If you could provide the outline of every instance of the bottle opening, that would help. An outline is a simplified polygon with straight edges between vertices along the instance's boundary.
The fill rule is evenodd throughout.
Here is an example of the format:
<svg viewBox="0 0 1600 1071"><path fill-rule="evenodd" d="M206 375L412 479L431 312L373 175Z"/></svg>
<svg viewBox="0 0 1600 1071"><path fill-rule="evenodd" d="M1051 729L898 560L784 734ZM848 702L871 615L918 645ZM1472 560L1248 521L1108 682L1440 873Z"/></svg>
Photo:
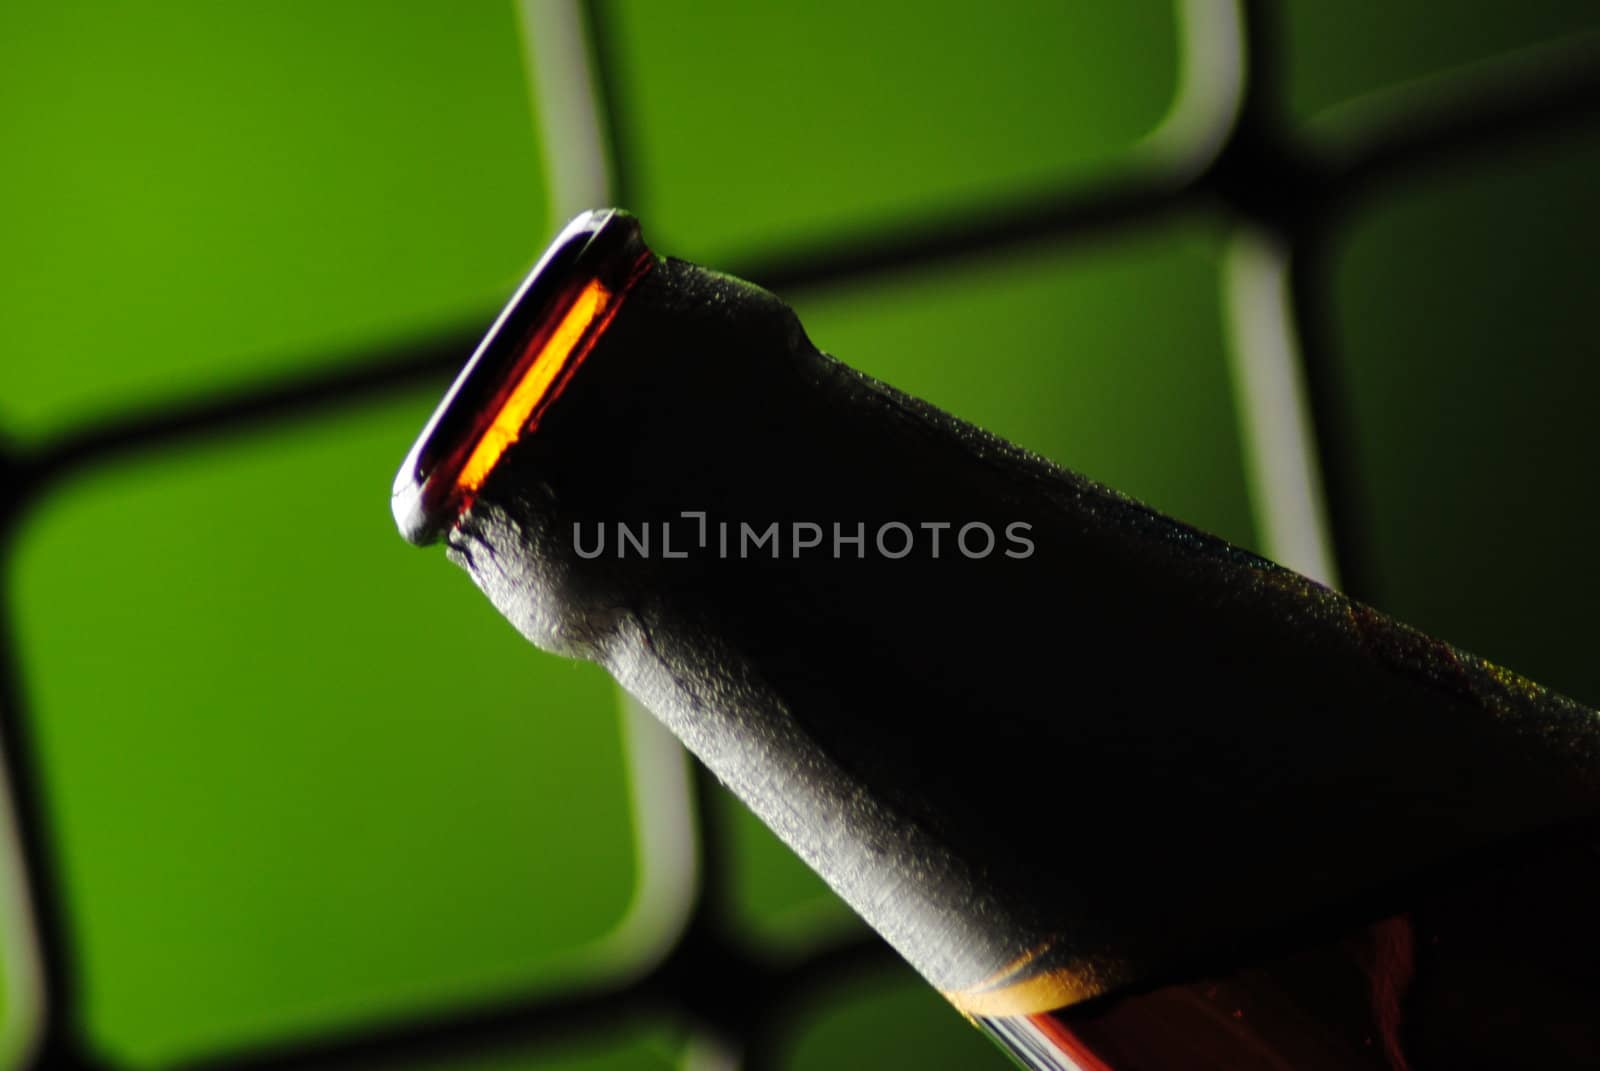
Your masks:
<svg viewBox="0 0 1600 1071"><path fill-rule="evenodd" d="M621 307L629 291L654 263L635 218L622 210L589 211L574 219L549 247L501 313L429 419L397 475L392 494L392 512L402 535L417 546L435 542L471 505L475 494L508 450L537 427L542 416L560 396Z"/></svg>

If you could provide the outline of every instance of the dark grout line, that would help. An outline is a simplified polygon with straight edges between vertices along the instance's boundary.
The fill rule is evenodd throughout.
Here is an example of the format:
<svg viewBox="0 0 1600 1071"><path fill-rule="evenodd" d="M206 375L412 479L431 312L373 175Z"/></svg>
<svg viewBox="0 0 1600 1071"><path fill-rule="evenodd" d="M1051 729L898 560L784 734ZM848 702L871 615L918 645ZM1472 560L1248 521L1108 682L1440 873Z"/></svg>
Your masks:
<svg viewBox="0 0 1600 1071"><path fill-rule="evenodd" d="M102 461L183 446L197 439L220 437L353 404L384 398L448 379L459 369L480 341L481 328L455 330L401 345L381 356L320 362L330 367L263 385L244 385L207 397L138 411L62 435L33 453L21 455L24 495Z"/></svg>
<svg viewBox="0 0 1600 1071"><path fill-rule="evenodd" d="M282 1044L273 1044L181 1065L175 1071L287 1071L291 1069L330 1069L421 1067L436 1061L486 1057L536 1044L552 1042L626 1022L669 1007L653 974L634 984L481 1008L450 1016L441 1016Z"/></svg>
<svg viewBox="0 0 1600 1071"><path fill-rule="evenodd" d="M1247 77L1237 125L1203 180L1233 212L1264 227L1284 243L1288 255L1289 321L1305 392L1312 454L1322 479L1322 499L1329 552L1343 591L1371 599L1365 531L1359 525L1361 486L1355 456L1348 401L1343 392L1332 331L1332 315L1317 288L1325 285L1324 235L1346 198L1343 188L1319 155L1310 150L1282 108L1287 93L1286 50L1283 46L1282 13L1272 0L1247 0L1242 5Z"/></svg>
<svg viewBox="0 0 1600 1071"><path fill-rule="evenodd" d="M911 974L911 968L880 936L868 931L852 938L846 938L817 951L783 974L762 1021L755 1024L746 1049L745 1071L761 1071L782 1066L793 1034L808 1007L813 1007L827 994L846 982L869 981L896 973Z"/></svg>
<svg viewBox="0 0 1600 1071"><path fill-rule="evenodd" d="M1327 166L1336 184L1349 196L1364 196L1395 182L1419 177L1429 169L1546 136L1557 130L1600 122L1600 46L1591 46L1538 68L1536 72L1504 83L1466 82L1456 87L1447 107L1429 104L1380 124L1328 152Z"/></svg>
<svg viewBox="0 0 1600 1071"><path fill-rule="evenodd" d="M679 1021L703 1018L707 987L726 978L703 969L713 962L722 962L720 950L713 961L675 962L671 957L632 983L573 994L562 994L395 1025L371 1028L221 1055L177 1066L176 1071L333 1071L352 1068L420 1068L435 1060L477 1058L549 1044L624 1020L663 1015ZM862 935L824 946L787 969L771 972L762 988L755 1021L779 1023L772 1013L840 980L892 968L900 961L878 935ZM699 992L683 993L683 982L689 969L699 970ZM703 945L716 945L708 936Z"/></svg>
<svg viewBox="0 0 1600 1071"><path fill-rule="evenodd" d="M709 768L693 756L685 754L690 766L690 798L691 818L695 827L698 877L695 901L685 933L706 921L715 923L723 920L734 894L730 863L732 855L729 823L722 805L726 792Z"/></svg>
<svg viewBox="0 0 1600 1071"><path fill-rule="evenodd" d="M895 221L886 226L790 249L765 259L757 257L736 266L733 273L780 294L806 290L839 287L907 272L941 268L973 258L1061 244L1124 229L1154 226L1192 202L1195 186L1140 176L1068 193L1021 199L955 216L941 215L910 222Z"/></svg>

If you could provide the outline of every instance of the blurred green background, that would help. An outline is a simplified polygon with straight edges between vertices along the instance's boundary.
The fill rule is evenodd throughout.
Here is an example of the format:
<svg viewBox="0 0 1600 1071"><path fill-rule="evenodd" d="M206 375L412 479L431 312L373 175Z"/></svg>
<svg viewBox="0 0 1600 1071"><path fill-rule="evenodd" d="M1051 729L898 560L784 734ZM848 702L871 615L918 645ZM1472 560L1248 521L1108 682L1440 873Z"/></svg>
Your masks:
<svg viewBox="0 0 1600 1071"><path fill-rule="evenodd" d="M395 535L385 499L395 469L444 383L92 467L32 498L5 547L5 595L32 741L82 992L69 1022L110 1066L142 1068L553 991L649 961L681 917L683 841L651 841L639 815L680 831L690 825L681 762L628 718L602 672L532 651L440 554L415 551ZM264 3L87 1L0 6L0 435L23 451L120 414L291 376L452 325L484 323L554 233L547 162L561 157L526 69L543 1ZM1194 81L1199 20L1229 26L1227 3L760 4L605 0L589 21L606 29L621 168L655 248L728 269L885 223L940 217L1134 174ZM1599 704L1600 513L1594 507L1600 152L1591 124L1405 182L1353 210L1331 253L1332 353L1344 387L1372 602L1453 641ZM1228 255L1239 234L1226 212L1196 211L1121 233L936 264L873 281L788 294L820 348L1185 519L1259 550L1228 326ZM1600 5L1526 0L1458 5L1300 0L1280 10L1284 114L1309 138L1334 137L1356 109L1395 109L1494 64L1595 42ZM777 1025L788 1067L1001 1068L1005 1061L904 967L812 993ZM713 797L730 846L728 926L780 961L857 930L847 909L734 803ZM602 1069L728 1066L683 1024L647 1019L629 1033L431 1066ZM1 991L12 1054L31 1029L15 969Z"/></svg>

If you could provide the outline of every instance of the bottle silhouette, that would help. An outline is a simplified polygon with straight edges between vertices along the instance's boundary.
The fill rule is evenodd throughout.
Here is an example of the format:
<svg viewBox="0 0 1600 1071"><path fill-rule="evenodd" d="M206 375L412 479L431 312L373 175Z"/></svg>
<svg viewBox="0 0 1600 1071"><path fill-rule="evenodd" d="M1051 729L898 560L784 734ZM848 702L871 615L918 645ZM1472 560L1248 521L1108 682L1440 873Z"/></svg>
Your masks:
<svg viewBox="0 0 1600 1071"><path fill-rule="evenodd" d="M648 251L632 216L612 210L582 215L552 246L441 404L396 478L393 506L402 533L418 544L439 540L512 624L542 648L603 664L965 1015L1031 1068L1399 1069L1600 1066L1596 817L1600 810L1600 721L1595 712L978 429L817 352L789 308L759 287Z"/></svg>

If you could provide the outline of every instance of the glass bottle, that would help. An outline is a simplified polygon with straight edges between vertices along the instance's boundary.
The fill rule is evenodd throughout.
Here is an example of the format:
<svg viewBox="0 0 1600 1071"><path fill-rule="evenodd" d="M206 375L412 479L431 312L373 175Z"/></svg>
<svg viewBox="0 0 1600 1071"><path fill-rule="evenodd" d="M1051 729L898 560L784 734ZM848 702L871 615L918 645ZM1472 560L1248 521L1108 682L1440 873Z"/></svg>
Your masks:
<svg viewBox="0 0 1600 1071"><path fill-rule="evenodd" d="M532 643L604 665L960 1010L1029 1068L1458 1069L1489 1053L1537 1054L1541 1067L1594 1067L1600 1042L1573 1009L1596 1006L1594 817L1600 812L1600 717L1576 703L991 435L819 353L788 306L751 284L649 251L632 216L613 210L581 215L547 251L448 393L397 475L392 506L402 534L418 544L437 541Z"/></svg>

